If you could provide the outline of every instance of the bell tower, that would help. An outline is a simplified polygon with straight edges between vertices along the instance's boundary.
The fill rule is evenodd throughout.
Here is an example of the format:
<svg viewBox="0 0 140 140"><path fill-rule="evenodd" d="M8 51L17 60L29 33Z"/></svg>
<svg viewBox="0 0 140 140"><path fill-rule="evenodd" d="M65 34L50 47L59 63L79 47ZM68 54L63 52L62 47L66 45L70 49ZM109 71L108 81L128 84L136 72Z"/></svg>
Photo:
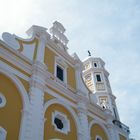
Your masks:
<svg viewBox="0 0 140 140"><path fill-rule="evenodd" d="M112 92L110 84L108 77L109 77L109 74L105 68L105 62L100 58L94 58L90 56L84 60L83 63L84 67L83 74L83 78L85 82L85 83L91 92L91 93L95 98L96 96L96 104L97 104L104 109L109 109L112 113L112 114L116 120L119 120L119 117L115 101L116 97L112 94ZM95 103L95 100L94 101Z"/></svg>

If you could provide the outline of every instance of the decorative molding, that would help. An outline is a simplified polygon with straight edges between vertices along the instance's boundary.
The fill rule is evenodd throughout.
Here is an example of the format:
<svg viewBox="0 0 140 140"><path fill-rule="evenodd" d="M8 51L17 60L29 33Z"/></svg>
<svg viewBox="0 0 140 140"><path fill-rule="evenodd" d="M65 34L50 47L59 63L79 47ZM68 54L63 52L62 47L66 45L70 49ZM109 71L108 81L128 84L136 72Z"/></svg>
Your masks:
<svg viewBox="0 0 140 140"><path fill-rule="evenodd" d="M58 131L62 133L67 134L70 132L70 122L67 117L66 114L64 114L61 112L55 110L55 112L52 112L52 125L54 125L56 131ZM54 121L55 121L55 118L57 118L61 120L63 124L63 128L62 129L58 129Z"/></svg>
<svg viewBox="0 0 140 140"><path fill-rule="evenodd" d="M26 73L30 75L31 73L31 65L30 65L26 63L22 60L18 59L17 57L10 53L6 50L2 48L0 48L0 56L4 59L11 63L17 67L18 67L22 70L26 72Z"/></svg>
<svg viewBox="0 0 140 140"><path fill-rule="evenodd" d="M68 105L68 103L59 99L52 99L48 101L44 104L44 115L45 113L49 107L50 106L53 104L60 104L61 105L69 111L73 118L77 129L77 139L80 140L78 137L78 134L82 132L81 129L79 120L77 115L70 105Z"/></svg>
<svg viewBox="0 0 140 140"><path fill-rule="evenodd" d="M11 79L16 86L19 91L19 92L21 95L23 102L22 101L23 105L23 109L25 110L29 110L29 103L30 105L29 100L29 98L27 93L24 87L20 81L17 77L6 70L2 68L0 68L0 73L5 75L6 76ZM21 127L19 132L20 132L19 134L20 140L25 140L26 132L28 126L25 124L29 123L27 121L27 117L24 113L24 115L22 115L21 122Z"/></svg>
<svg viewBox="0 0 140 140"><path fill-rule="evenodd" d="M13 35L7 32L4 32L2 35L2 37L6 44L7 44L11 47L16 50L19 50L21 46L20 45L18 41L17 42L16 37L13 33Z"/></svg>
<svg viewBox="0 0 140 140"><path fill-rule="evenodd" d="M58 90L62 95L65 95L63 96L62 96L55 92L49 88L47 88L47 86L45 91L51 95L60 99L66 100L67 102L71 102L67 100L64 96L68 97L69 98L75 102L78 102L81 97L83 100L84 101L88 101L88 113L92 118L92 114L93 115L101 116L99 117L105 119L105 114L102 108L97 105L98 104L93 104L93 103L91 104L89 100L83 96L79 95L80 94L75 94L66 88L65 89L62 85L61 87L60 84L58 84L52 80L50 79L49 78L46 82L46 85L54 89L54 90ZM73 104L73 102L69 103L74 105L72 106L75 107L76 107L76 104Z"/></svg>
<svg viewBox="0 0 140 140"><path fill-rule="evenodd" d="M100 126L104 131L106 133L107 137L108 140L114 140L112 139L111 139L107 128L106 128L104 124L99 121L94 119L95 120L92 120L89 124L89 131L91 131L92 126L96 124Z"/></svg>
<svg viewBox="0 0 140 140"><path fill-rule="evenodd" d="M81 131L82 133L80 135L80 140L90 140L90 132L88 126L89 125L88 122L88 118L87 111L88 113L87 105L81 101L82 102L78 102L77 108L79 121L80 121Z"/></svg>
<svg viewBox="0 0 140 140"><path fill-rule="evenodd" d="M7 71L23 79L27 81L29 81L29 77L24 74L20 72L14 68L5 63L0 60L0 69L2 67L3 68Z"/></svg>
<svg viewBox="0 0 140 140"><path fill-rule="evenodd" d="M66 36L64 35L65 29L62 24L56 21L52 24L54 25L50 28L50 32L52 35L52 39L59 45L61 49L64 49L64 51L67 51L68 48L66 47L68 43L68 40Z"/></svg>
<svg viewBox="0 0 140 140"><path fill-rule="evenodd" d="M12 48L7 44L1 40L0 39L1 49L2 47L5 51L6 49L8 53L13 55L13 54L19 59L20 59L26 63L30 65L32 64L32 61L24 55L18 51Z"/></svg>
<svg viewBox="0 0 140 140"><path fill-rule="evenodd" d="M74 61L73 57L70 56L67 52L63 51L57 47L57 45L51 40L50 39L47 43L47 47L57 55L60 56L62 56L65 60L70 66L74 67L75 63L75 59Z"/></svg>

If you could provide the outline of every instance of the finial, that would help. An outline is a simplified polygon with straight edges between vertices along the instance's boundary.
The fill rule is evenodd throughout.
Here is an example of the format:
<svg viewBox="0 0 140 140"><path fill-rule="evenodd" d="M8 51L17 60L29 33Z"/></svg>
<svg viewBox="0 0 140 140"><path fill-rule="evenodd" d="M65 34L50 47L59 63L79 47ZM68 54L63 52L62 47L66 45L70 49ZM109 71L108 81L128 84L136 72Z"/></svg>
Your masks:
<svg viewBox="0 0 140 140"><path fill-rule="evenodd" d="M88 49L88 56L91 56L91 53Z"/></svg>

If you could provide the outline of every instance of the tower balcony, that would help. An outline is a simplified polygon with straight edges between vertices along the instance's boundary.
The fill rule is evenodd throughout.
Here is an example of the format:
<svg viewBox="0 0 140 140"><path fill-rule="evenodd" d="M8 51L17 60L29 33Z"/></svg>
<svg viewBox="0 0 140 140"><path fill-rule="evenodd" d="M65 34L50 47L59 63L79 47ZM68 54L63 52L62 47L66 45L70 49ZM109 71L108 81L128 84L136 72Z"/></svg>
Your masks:
<svg viewBox="0 0 140 140"><path fill-rule="evenodd" d="M113 120L113 124L115 125L127 133L130 133L129 127L124 124L118 120Z"/></svg>

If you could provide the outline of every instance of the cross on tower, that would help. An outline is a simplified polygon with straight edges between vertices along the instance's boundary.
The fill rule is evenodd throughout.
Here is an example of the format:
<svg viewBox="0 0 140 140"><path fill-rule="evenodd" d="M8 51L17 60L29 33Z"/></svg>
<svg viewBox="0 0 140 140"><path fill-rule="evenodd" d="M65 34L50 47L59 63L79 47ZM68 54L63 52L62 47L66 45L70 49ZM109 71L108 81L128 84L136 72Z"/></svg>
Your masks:
<svg viewBox="0 0 140 140"><path fill-rule="evenodd" d="M91 53L88 49L88 56L91 56Z"/></svg>

